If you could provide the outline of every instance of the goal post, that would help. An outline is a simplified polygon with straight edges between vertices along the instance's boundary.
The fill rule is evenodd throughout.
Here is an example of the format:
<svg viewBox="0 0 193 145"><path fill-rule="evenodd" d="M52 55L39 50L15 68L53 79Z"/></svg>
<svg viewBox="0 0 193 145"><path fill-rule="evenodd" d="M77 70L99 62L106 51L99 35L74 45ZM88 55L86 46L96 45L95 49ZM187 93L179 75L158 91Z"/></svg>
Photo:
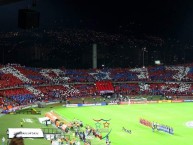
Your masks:
<svg viewBox="0 0 193 145"><path fill-rule="evenodd" d="M147 102L147 98L138 98L136 99L130 99L128 100L128 104L146 104Z"/></svg>

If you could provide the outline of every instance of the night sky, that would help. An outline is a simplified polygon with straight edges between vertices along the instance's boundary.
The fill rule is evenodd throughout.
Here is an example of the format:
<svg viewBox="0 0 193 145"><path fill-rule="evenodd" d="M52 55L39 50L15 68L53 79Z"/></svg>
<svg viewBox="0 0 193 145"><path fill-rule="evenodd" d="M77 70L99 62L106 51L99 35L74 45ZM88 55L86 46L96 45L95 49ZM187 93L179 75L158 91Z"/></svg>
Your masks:
<svg viewBox="0 0 193 145"><path fill-rule="evenodd" d="M168 36L172 37L192 39L193 35L193 1L179 0L136 0L130 1L118 0L114 1L106 0L104 1L96 0L37 0L37 6L33 8L41 13L41 21L40 26L42 27L46 25L54 25L54 22L58 24L70 23L77 26L81 23L85 27L99 31L122 32L123 30L132 29L138 33L147 33L156 35L161 36ZM22 0L24 1L14 3L7 5L0 6L0 19L1 17L0 26L1 24L0 30L11 30L17 28L17 22L18 10L24 8L31 7L32 0Z"/></svg>

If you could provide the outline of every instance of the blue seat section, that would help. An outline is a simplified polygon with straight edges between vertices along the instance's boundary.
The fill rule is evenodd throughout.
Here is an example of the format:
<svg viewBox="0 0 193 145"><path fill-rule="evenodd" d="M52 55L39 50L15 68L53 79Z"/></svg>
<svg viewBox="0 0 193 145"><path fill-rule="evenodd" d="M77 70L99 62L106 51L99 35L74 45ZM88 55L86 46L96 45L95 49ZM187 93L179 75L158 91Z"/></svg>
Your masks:
<svg viewBox="0 0 193 145"><path fill-rule="evenodd" d="M190 67L190 71L189 69L188 73L193 73L193 67Z"/></svg>
<svg viewBox="0 0 193 145"><path fill-rule="evenodd" d="M22 104L26 104L31 102L29 101L35 98L35 96L31 94L25 94L23 95L18 95L10 96L10 98L18 103Z"/></svg>

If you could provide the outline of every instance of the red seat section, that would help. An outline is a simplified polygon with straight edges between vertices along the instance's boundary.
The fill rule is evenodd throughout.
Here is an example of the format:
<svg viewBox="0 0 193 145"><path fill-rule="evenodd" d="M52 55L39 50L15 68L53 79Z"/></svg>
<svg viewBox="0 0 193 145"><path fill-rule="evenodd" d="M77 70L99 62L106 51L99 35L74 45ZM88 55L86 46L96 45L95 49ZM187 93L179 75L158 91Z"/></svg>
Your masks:
<svg viewBox="0 0 193 145"><path fill-rule="evenodd" d="M99 81L95 83L96 85L96 89L100 94L109 93L114 93L114 88L111 81Z"/></svg>
<svg viewBox="0 0 193 145"><path fill-rule="evenodd" d="M0 108L3 108L3 104L4 102L2 97L0 97Z"/></svg>

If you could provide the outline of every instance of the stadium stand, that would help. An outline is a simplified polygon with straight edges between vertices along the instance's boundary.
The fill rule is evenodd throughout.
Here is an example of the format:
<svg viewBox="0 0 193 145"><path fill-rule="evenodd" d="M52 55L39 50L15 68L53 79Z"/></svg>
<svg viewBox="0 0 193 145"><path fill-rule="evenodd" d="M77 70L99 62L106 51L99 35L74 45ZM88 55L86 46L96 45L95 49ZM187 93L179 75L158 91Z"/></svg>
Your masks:
<svg viewBox="0 0 193 145"><path fill-rule="evenodd" d="M68 98L74 98L91 97L105 93L112 93L132 96L141 95L159 95L163 96L167 98L179 98L186 97L190 98L193 97L193 64L189 64L178 66L153 66L145 68L136 68L130 69L126 68L120 69L121 68L111 69L104 68L102 69L75 70L70 69L68 70L63 68L59 69L52 69L34 68L30 67L22 66L18 64L10 64L6 65L1 65L0 70L0 96L1 94L0 103L1 108L10 106L11 103L12 106L19 105L24 105L38 101L46 101L44 102L60 100Z"/></svg>

